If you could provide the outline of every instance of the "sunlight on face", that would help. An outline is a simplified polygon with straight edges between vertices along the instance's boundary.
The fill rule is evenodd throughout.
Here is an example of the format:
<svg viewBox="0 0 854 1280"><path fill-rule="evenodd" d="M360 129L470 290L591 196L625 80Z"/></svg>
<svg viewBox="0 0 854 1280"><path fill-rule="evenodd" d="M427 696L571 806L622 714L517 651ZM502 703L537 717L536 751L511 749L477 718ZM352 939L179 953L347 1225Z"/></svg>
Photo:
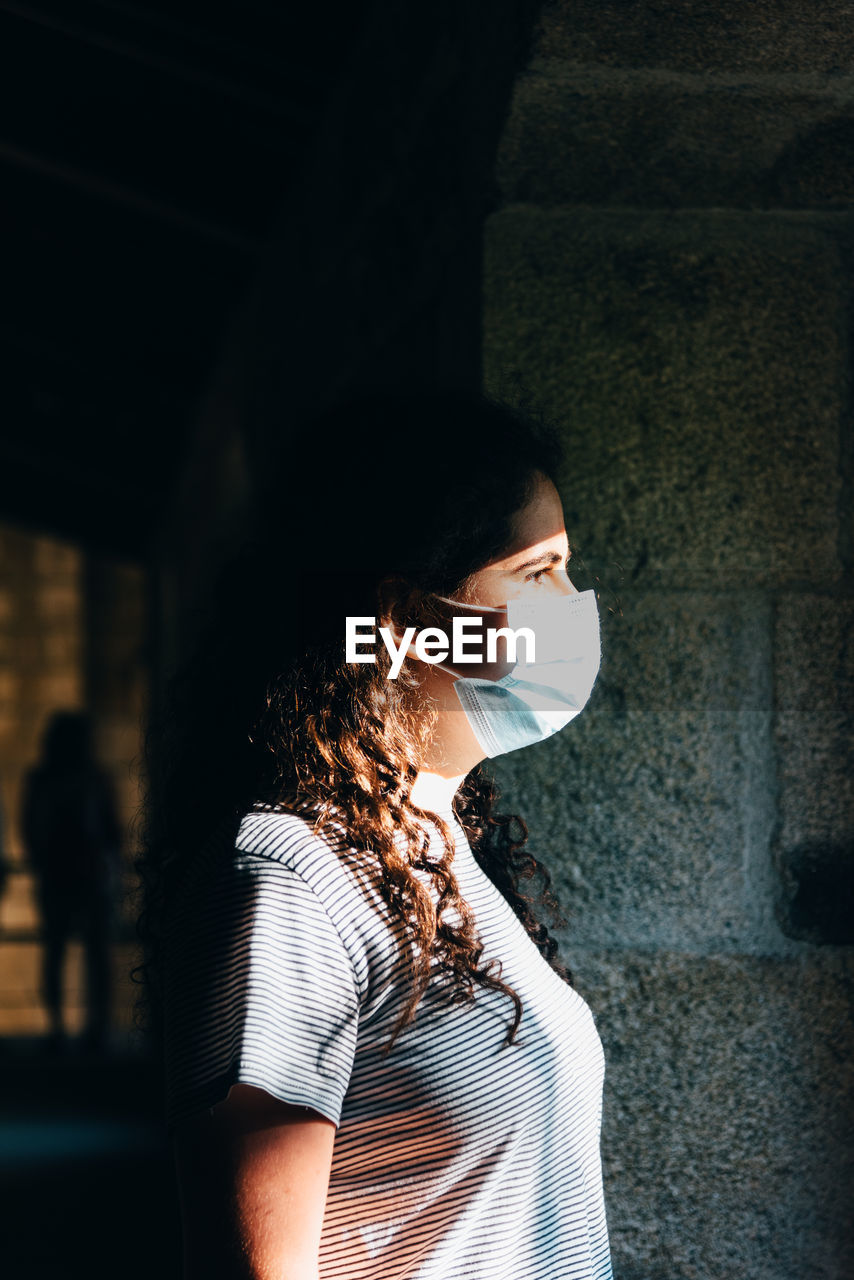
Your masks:
<svg viewBox="0 0 854 1280"><path fill-rule="evenodd" d="M569 548L561 499L552 481L538 472L536 488L529 502L515 514L512 544L506 553L471 576L467 598L471 603L499 606L512 599L530 598L544 592L550 595L569 595L578 593L567 575Z"/></svg>

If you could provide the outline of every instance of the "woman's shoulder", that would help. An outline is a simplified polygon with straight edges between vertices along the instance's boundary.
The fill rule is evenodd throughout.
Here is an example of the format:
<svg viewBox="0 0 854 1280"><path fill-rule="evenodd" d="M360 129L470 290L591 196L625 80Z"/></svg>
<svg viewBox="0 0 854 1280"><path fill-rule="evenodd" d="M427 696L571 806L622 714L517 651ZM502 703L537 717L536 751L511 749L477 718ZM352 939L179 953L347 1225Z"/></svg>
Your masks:
<svg viewBox="0 0 854 1280"><path fill-rule="evenodd" d="M370 907L358 874L362 861L339 824L329 823L319 830L311 814L258 805L247 811L241 819L234 841L233 856L244 864L247 858L254 863L283 868L299 877L332 909L345 905L350 912L356 903L366 910Z"/></svg>
<svg viewBox="0 0 854 1280"><path fill-rule="evenodd" d="M179 935L187 928L215 933L222 930L224 916L242 930L251 918L259 929L271 921L311 917L318 911L330 919L350 950L356 949L356 939L375 928L371 903L360 883L358 856L333 829L318 831L311 817L287 810L254 806L229 823L222 823L213 837L200 848L192 865L169 897L168 917L169 933Z"/></svg>
<svg viewBox="0 0 854 1280"><path fill-rule="evenodd" d="M361 990L367 990L379 971L386 973L381 961L387 952L393 961L397 953L399 928L377 890L372 857L355 846L341 821L327 820L321 829L315 825L316 814L255 806L242 817L234 842L232 855L240 873L265 882L274 900L291 893L291 880L295 875L303 888L331 922L348 953Z"/></svg>
<svg viewBox="0 0 854 1280"><path fill-rule="evenodd" d="M310 816L293 811L257 805L251 808L241 818L234 841L236 851L288 866L299 873L309 872L315 868L328 866L339 859L337 848L340 842L329 838L329 833L318 830Z"/></svg>

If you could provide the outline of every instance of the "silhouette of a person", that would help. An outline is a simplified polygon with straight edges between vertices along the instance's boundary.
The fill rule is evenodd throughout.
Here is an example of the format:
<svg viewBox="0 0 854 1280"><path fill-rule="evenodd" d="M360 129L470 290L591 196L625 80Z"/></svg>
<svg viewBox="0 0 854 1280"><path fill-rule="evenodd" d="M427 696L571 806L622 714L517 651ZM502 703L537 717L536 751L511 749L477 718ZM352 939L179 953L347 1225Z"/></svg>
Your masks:
<svg viewBox="0 0 854 1280"><path fill-rule="evenodd" d="M51 1045L59 1048L65 1041L62 992L63 967L67 945L72 936L82 936L85 952L87 1011L84 1043L88 1049L101 1050L106 1046L110 1011L110 933L121 840L113 790L108 776L93 757L90 717L82 711L54 712L45 731L41 761L30 769L24 780L22 803L22 835L36 880L44 933L43 994L50 1020Z"/></svg>
<svg viewBox="0 0 854 1280"><path fill-rule="evenodd" d="M5 823L2 799L2 790L0 790L0 900L2 900L8 878L9 868L9 864L6 856L5 835Z"/></svg>

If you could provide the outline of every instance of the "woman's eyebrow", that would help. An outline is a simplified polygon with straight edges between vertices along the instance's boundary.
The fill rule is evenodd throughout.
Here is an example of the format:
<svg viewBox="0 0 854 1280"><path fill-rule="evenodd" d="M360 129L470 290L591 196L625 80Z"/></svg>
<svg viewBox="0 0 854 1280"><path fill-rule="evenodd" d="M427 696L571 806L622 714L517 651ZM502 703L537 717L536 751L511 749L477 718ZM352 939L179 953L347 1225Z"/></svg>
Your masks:
<svg viewBox="0 0 854 1280"><path fill-rule="evenodd" d="M550 564L559 563L569 558L569 554L565 557L554 551L549 551L540 554L540 555L513 568L510 572L515 573L533 567L540 564Z"/></svg>

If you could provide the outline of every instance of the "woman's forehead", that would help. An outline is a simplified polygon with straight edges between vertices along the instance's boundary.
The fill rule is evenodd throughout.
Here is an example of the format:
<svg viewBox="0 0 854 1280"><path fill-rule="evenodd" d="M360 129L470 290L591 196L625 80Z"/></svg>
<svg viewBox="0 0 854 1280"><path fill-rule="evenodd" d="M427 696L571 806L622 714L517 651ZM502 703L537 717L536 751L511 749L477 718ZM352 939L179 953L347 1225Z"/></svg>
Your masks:
<svg viewBox="0 0 854 1280"><path fill-rule="evenodd" d="M544 475L537 474L536 485L528 502L515 513L512 524L513 532L510 545L496 565L512 558L517 558L520 553L529 551L533 554L551 549L566 553L567 542L562 503L556 488L551 480Z"/></svg>

